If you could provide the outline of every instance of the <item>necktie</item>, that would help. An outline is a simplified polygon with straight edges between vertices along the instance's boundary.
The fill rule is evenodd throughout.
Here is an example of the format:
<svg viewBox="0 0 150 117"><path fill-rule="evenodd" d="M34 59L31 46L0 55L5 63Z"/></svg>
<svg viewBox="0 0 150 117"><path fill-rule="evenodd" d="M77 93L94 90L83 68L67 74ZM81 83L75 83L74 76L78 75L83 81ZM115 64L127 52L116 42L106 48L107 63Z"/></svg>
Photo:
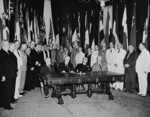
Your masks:
<svg viewBox="0 0 150 117"><path fill-rule="evenodd" d="M120 49L119 48L118 53L120 53Z"/></svg>
<svg viewBox="0 0 150 117"><path fill-rule="evenodd" d="M128 59L131 53L129 51L127 58Z"/></svg>

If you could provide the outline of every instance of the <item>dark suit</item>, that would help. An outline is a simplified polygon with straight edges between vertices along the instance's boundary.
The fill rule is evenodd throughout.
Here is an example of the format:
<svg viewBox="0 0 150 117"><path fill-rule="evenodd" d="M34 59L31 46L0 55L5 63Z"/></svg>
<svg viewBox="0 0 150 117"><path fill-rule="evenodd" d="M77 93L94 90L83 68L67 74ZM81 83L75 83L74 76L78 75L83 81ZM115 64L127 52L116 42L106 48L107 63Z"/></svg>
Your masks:
<svg viewBox="0 0 150 117"><path fill-rule="evenodd" d="M91 71L91 67L88 65L78 64L75 69L74 71L78 73L81 72L86 72Z"/></svg>
<svg viewBox="0 0 150 117"><path fill-rule="evenodd" d="M33 59L32 59L30 55L27 55L27 67L26 78L24 90L31 91L29 90L34 89L34 72L35 74L34 70L31 70L31 68L35 68L35 64Z"/></svg>
<svg viewBox="0 0 150 117"><path fill-rule="evenodd" d="M136 77L135 66L138 55L134 50L129 56L129 52L127 52L127 53L124 60L124 65L127 64L129 64L129 67L127 68L125 68L125 87L127 91L131 91L131 92L135 91L135 79Z"/></svg>
<svg viewBox="0 0 150 117"><path fill-rule="evenodd" d="M10 103L12 98L12 94L14 96L12 92L15 92L12 90L15 90L11 87L14 87L14 79L16 78L17 74L16 70L14 66L14 62L15 63L13 58L11 54L8 51L8 53L2 49L0 51L0 72L1 78L3 75L6 79L5 81L1 83L3 99L1 100L3 100L3 104L4 108L10 108Z"/></svg>
<svg viewBox="0 0 150 117"><path fill-rule="evenodd" d="M67 66L66 64L65 66L65 63L61 63L59 64L57 72L60 73L63 71L68 72L70 72L74 70L73 66L70 61Z"/></svg>

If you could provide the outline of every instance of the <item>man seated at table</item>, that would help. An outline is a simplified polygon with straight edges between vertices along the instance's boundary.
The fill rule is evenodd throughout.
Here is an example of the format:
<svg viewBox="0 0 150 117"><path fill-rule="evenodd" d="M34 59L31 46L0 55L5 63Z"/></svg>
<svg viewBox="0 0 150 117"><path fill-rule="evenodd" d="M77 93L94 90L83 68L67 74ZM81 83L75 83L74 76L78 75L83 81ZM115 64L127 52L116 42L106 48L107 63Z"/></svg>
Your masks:
<svg viewBox="0 0 150 117"><path fill-rule="evenodd" d="M93 63L92 70L93 71L103 71L103 67L101 61L102 61L102 57L100 56L97 57L97 61L94 65ZM92 89L97 89L99 85L100 88L100 83L98 84L94 84L92 85Z"/></svg>
<svg viewBox="0 0 150 117"><path fill-rule="evenodd" d="M86 56L85 58L84 56L82 64L78 64L75 69L74 71L77 73L85 73L91 71L91 67L88 65L87 64L88 60ZM87 88L87 84L83 84L85 85L78 85L78 89L76 90L82 90L80 89L86 90ZM81 89L81 87L82 87L82 88Z"/></svg>
<svg viewBox="0 0 150 117"><path fill-rule="evenodd" d="M74 69L72 64L71 64L69 55L65 55L64 60L64 62L59 64L58 70L58 74L59 73L72 72Z"/></svg>
<svg viewBox="0 0 150 117"><path fill-rule="evenodd" d="M77 73L84 73L92 70L91 69L91 68L88 64L87 66L88 59L89 58L85 57L84 56L82 64L78 64L75 69L74 71Z"/></svg>
<svg viewBox="0 0 150 117"><path fill-rule="evenodd" d="M69 52L65 53L64 60L64 62L60 64L59 65L58 69L58 73L64 73L69 72L73 72L74 69L73 66L70 61L70 57L69 57L68 53ZM61 87L61 91L64 91L69 92L73 89L71 89L71 85L67 84L69 85L62 85Z"/></svg>
<svg viewBox="0 0 150 117"><path fill-rule="evenodd" d="M42 76L46 74L50 74L55 73L55 69L54 68L51 64L51 59L50 58L46 58L45 60L45 64L43 65L42 66L40 72L41 77ZM44 86L44 90L45 98L49 97L49 86L47 82L47 79L41 79L41 84L42 82Z"/></svg>

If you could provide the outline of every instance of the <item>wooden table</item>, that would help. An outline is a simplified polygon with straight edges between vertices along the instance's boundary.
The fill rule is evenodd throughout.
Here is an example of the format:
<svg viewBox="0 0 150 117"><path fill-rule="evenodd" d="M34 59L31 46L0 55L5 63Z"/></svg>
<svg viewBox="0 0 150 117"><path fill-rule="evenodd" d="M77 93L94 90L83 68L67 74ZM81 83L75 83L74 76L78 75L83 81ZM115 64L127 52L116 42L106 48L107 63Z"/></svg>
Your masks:
<svg viewBox="0 0 150 117"><path fill-rule="evenodd" d="M88 97L91 97L92 95L92 93L99 93L108 94L109 98L109 100L114 100L114 96L112 94L110 90L110 83L112 83L116 81L123 81L124 79L124 74L120 74L112 72L104 71L100 72L96 72L78 73L71 73L53 74L46 74L45 76L49 85L53 87L53 91L51 95L51 97L59 98L58 99L58 104L62 104L64 103L62 97L62 95L71 95L72 98L75 98L76 96L76 94L84 94L86 93ZM84 85L82 84L87 84L87 90L77 90L77 86L80 85ZM69 86L71 87L71 91L70 92L66 91L62 91L61 88L63 86ZM94 84L101 84L101 86L97 88L94 89L90 87Z"/></svg>

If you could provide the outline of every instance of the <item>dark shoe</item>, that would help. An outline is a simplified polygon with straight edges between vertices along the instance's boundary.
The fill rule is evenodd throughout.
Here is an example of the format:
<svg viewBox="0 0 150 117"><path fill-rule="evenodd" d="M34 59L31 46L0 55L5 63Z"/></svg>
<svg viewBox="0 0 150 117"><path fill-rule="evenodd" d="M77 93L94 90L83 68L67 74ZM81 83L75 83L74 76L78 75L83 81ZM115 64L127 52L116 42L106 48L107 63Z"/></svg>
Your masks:
<svg viewBox="0 0 150 117"><path fill-rule="evenodd" d="M49 94L44 97L47 98L51 95Z"/></svg>
<svg viewBox="0 0 150 117"><path fill-rule="evenodd" d="M11 99L11 103L17 103L17 99L13 99L12 101Z"/></svg>
<svg viewBox="0 0 150 117"><path fill-rule="evenodd" d="M11 110L15 109L14 108L10 107L4 107L4 109Z"/></svg>
<svg viewBox="0 0 150 117"><path fill-rule="evenodd" d="M18 93L21 95L25 95L25 93L23 91L22 93Z"/></svg>

